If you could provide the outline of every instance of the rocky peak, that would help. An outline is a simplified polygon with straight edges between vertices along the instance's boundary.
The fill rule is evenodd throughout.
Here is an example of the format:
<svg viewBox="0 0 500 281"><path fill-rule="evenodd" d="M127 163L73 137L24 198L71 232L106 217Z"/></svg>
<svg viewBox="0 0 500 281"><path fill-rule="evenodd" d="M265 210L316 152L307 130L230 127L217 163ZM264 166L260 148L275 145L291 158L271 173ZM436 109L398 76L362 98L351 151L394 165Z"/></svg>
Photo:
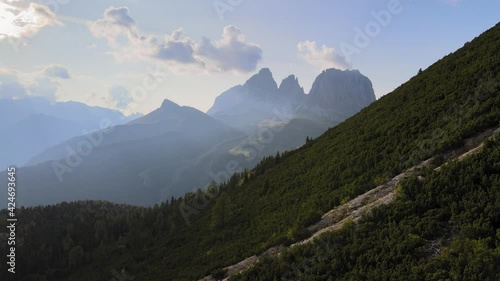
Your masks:
<svg viewBox="0 0 500 281"><path fill-rule="evenodd" d="M272 119L276 110L296 118L308 118L314 120L329 120L340 122L351 116L374 101L375 97L370 80L358 71L330 69L323 71L316 79L311 90L310 94L306 95L297 78L292 74L283 80L278 88L269 68L263 68L243 85L239 85L228 90L215 99L214 105L206 113L236 127L248 127L255 126L264 120Z"/></svg>
<svg viewBox="0 0 500 281"><path fill-rule="evenodd" d="M299 96L304 96L305 94L304 90L300 85L298 81L298 78L294 76L296 75L291 75L284 79L283 79L279 87L279 94L286 96L290 96L294 97Z"/></svg>
<svg viewBox="0 0 500 281"><path fill-rule="evenodd" d="M327 69L320 74L316 79L308 96L308 105L325 109L339 118L344 119L349 117L376 100L371 81L357 70L349 70Z"/></svg>
<svg viewBox="0 0 500 281"><path fill-rule="evenodd" d="M250 93L258 96L262 96L268 94L277 92L278 89L277 84L274 79L271 72L268 68L263 68L256 74L246 81L244 85L249 91Z"/></svg>
<svg viewBox="0 0 500 281"><path fill-rule="evenodd" d="M160 108L163 110L175 110L179 108L180 106L177 104L167 99L165 99L162 104Z"/></svg>

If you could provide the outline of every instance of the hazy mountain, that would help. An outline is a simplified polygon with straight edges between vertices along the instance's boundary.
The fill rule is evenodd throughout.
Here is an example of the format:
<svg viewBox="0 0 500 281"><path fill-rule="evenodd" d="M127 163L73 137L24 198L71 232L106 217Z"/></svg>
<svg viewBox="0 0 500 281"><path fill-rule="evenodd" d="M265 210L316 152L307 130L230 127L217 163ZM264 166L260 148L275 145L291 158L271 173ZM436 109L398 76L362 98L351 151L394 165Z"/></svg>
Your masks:
<svg viewBox="0 0 500 281"><path fill-rule="evenodd" d="M34 157L29 162L30 166L47 161L61 159L67 156L68 152L67 147L73 147L75 150L79 143L84 142L93 136L102 135L102 139L97 146L105 146L132 141L147 139L167 134L181 133L183 136L201 140L208 135L214 134L215 132L220 133L231 129L222 123L191 107L182 107L166 99L162 104L160 108L148 114L123 125L114 126L108 129L82 136L79 136L53 147Z"/></svg>
<svg viewBox="0 0 500 281"><path fill-rule="evenodd" d="M207 112L207 114L234 127L243 129L247 132L254 132L260 122L271 118L277 114L272 111L278 111L282 109L277 106L276 100L277 100L278 87L269 69L264 68L248 80L245 84L236 86L228 90L217 97L213 106Z"/></svg>
<svg viewBox="0 0 500 281"><path fill-rule="evenodd" d="M215 100L214 105L206 112L211 116L233 126L245 129L248 132L254 132L269 120L278 117L282 120L288 121L294 118L308 118L312 120L321 122L330 121L332 126L341 122L376 100L370 80L358 71L343 71L335 69L329 69L324 71L317 77L309 94L305 94L296 77L292 75L284 79L278 88L270 69L264 68L248 80L245 84L234 87L223 93Z"/></svg>
<svg viewBox="0 0 500 281"><path fill-rule="evenodd" d="M242 141L244 134L191 107L182 107L165 99L161 107L149 114L123 125L119 125L74 138L53 147L30 160L31 167L23 168L23 177L18 181L25 187L26 195L19 199L19 203L29 205L44 204L83 199L99 199L143 205L155 204L167 196L180 196L191 188L201 187L212 179L211 175L226 170L227 161L224 157L238 158L228 153L229 148Z"/></svg>
<svg viewBox="0 0 500 281"><path fill-rule="evenodd" d="M46 149L72 137L83 134L84 132L99 129L101 123L114 124L122 124L132 120L118 111L99 107L94 107L76 102L63 102L51 103L46 99L38 97L31 97L17 100L5 99L0 99L0 138L0 169L4 169L8 165L23 165L32 157L42 152Z"/></svg>
<svg viewBox="0 0 500 281"><path fill-rule="evenodd" d="M323 118L329 120L342 121L348 118L367 106L375 100L374 92L371 81L357 70L349 70L343 71L335 69L329 69L324 71L316 78L308 95L304 106L297 110L296 114L300 116L308 116L312 118Z"/></svg>
<svg viewBox="0 0 500 281"><path fill-rule="evenodd" d="M205 186L211 181L226 181L234 172L253 167L264 157L296 148L304 144L307 138L317 137L329 128L338 124L346 114L353 114L375 98L369 80L356 71L327 70L316 79L311 95L306 95L295 76L291 75L284 79L278 87L269 69L264 68L243 84L232 88L218 97L208 115L190 107L180 106L167 100L155 111L122 125L117 125L84 134L78 134L79 127L74 125L79 115L63 114L67 108L57 105L51 113L57 116L65 116L71 120L58 124L53 120L45 126L40 125L20 131L18 135L30 135L34 140L38 134L54 136L46 143L54 145L30 159L28 163L31 167L24 169L22 182L30 192L19 202L26 205L43 204L82 199L102 199L118 202L147 205ZM43 147L33 145L24 156L28 156ZM42 102L36 106L38 111L47 112L42 110L47 104ZM60 143L64 132L69 137L79 135ZM78 111L79 104L65 104ZM42 131L44 127L53 128L56 132ZM20 141L19 145L26 146L30 144ZM58 192L46 192L47 188ZM39 123L46 119L40 118Z"/></svg>
<svg viewBox="0 0 500 281"><path fill-rule="evenodd" d="M303 87L300 86L298 79L295 75L291 75L286 78L282 80L278 90L278 98L283 105L283 110L289 114L293 114L297 108L301 106L306 100L306 96Z"/></svg>

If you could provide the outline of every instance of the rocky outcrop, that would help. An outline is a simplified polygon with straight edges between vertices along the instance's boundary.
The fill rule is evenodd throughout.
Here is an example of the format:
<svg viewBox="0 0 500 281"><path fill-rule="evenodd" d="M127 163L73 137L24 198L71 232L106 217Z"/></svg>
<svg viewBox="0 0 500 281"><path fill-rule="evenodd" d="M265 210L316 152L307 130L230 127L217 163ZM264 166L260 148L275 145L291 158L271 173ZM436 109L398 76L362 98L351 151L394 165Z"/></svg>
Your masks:
<svg viewBox="0 0 500 281"><path fill-rule="evenodd" d="M304 100L306 96L303 87L301 87L298 81L298 78L294 75L290 75L282 81L278 89L278 92L279 96L290 99Z"/></svg>
<svg viewBox="0 0 500 281"><path fill-rule="evenodd" d="M357 70L349 70L343 71L335 69L329 69L322 72L316 79L308 96L306 104L301 113L305 115L315 115L332 120L342 121L358 112L376 100L371 81Z"/></svg>

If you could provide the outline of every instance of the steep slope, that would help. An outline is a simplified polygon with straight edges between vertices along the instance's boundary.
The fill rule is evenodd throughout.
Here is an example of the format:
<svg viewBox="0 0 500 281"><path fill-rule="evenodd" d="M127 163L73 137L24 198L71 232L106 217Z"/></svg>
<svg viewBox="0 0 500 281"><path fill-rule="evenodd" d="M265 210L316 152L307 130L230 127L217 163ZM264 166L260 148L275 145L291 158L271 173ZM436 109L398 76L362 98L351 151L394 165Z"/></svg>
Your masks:
<svg viewBox="0 0 500 281"><path fill-rule="evenodd" d="M300 247L316 243L324 245L323 239L329 235L334 236L334 232L346 226L350 226L353 222L357 222L374 212L379 211L379 206L390 204L396 200L401 200L402 185L405 185L408 179L418 178L420 182L424 180L424 171L429 171L433 168L436 172L447 168L454 161L463 161L471 156L481 152L486 144L491 147L491 140L498 139L498 133L500 133L500 128L491 129L467 139L463 147L447 152L446 154L431 158L411 168L396 176L389 181L333 209L322 215L320 221L306 228L310 236L287 247L281 246L277 246L269 249L260 255L250 257L234 265L225 268L226 272L226 276L236 279L258 280L279 278L279 275L269 276L269 272L275 272L281 270L276 268L270 270L268 257L278 257L282 254L287 254L292 249L295 251L301 251L293 248ZM282 258L278 259L274 262L287 263L287 259ZM202 280L214 280L213 276L207 276ZM332 251L327 253L332 258L336 254ZM314 275L314 271L308 274ZM279 274L286 274L283 271Z"/></svg>
<svg viewBox="0 0 500 281"><path fill-rule="evenodd" d="M467 138L500 125L500 52L500 23L451 55L445 57L398 88L316 139L292 152L267 158L249 172L236 174L226 183L212 186L205 192L199 191L150 209L131 210L125 214L105 215L114 208L106 205L96 211L96 202L67 204L42 208L28 208L20 221L40 227L26 227L26 235L33 243L19 249L25 259L20 263L37 277L50 279L95 280L113 278L113 271L123 269L122 273L140 280L195 280L209 274L221 275L220 269L280 244L290 244L309 236L306 227L319 221L324 213L387 181L409 168L431 157L461 146ZM416 177L402 190L406 199L394 208L383 208L357 230L352 224L324 245L302 249L285 257L290 259L282 263L268 259L269 271L255 271L265 280L272 274L289 274L283 278L328 280L328 273L345 280L409 279L413 280L430 279L494 280L498 275L498 214L498 172L499 144L486 144L486 153L475 156L471 162L451 166L436 174L424 174L424 184ZM436 238L444 237L445 243L457 230L461 234L445 256L423 263L435 257ZM321 255L330 258L316 263L317 253L333 249L337 255ZM311 272L299 265L304 260L313 262ZM66 226L71 222L78 232ZM70 215L80 213L77 221ZM37 265L42 263L48 265L40 269ZM452 218L453 224L445 224ZM69 241L61 246L61 240Z"/></svg>
<svg viewBox="0 0 500 281"><path fill-rule="evenodd" d="M500 280L500 205L497 200L500 196L498 169L500 154L500 142L498 138L487 143L479 155L469 154L458 162L449 163L436 171L428 169L414 172L415 176L403 182L392 196L394 202L387 206L379 206L363 217L358 216L365 210L356 210L352 215L333 225L331 230L288 250L282 250L279 257L262 256L260 262L242 273L233 275L229 280L274 280L278 279L299 280L304 278L318 280L383 280L390 279L421 280Z"/></svg>

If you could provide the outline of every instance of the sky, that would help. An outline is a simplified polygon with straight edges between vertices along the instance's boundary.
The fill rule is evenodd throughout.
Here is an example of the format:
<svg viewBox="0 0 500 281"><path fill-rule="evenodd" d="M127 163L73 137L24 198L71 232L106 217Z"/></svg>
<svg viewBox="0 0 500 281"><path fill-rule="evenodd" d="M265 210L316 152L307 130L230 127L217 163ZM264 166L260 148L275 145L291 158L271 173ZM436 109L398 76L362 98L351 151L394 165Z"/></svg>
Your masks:
<svg viewBox="0 0 500 281"><path fill-rule="evenodd" d="M494 0L302 0L284 1L240 0L45 0L32 2L21 0L0 0L0 98L16 99L31 96L42 96L52 101L76 101L119 110L126 114L140 112L145 114L159 107L164 99L206 112L213 104L216 97L233 86L243 83L261 68L270 68L277 83L292 73L296 75L307 94L317 75L326 68L357 69L372 81L377 98L389 93L417 73L498 23L500 16L500 1Z"/></svg>

